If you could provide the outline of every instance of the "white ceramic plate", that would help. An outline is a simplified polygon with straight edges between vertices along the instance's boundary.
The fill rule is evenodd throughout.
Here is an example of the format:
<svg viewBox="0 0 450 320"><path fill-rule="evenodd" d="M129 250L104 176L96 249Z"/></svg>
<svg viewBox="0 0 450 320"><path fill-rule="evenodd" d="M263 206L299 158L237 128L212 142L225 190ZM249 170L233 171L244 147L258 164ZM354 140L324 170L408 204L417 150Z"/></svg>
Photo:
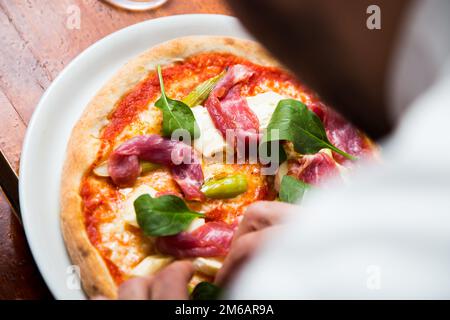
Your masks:
<svg viewBox="0 0 450 320"><path fill-rule="evenodd" d="M146 21L126 28L112 34L94 44L73 60L55 80L42 97L29 124L22 152L20 171L20 203L26 235L34 257L42 275L56 299L84 299L85 295L74 280L70 260L67 254L60 230L59 211L59 194L61 170L65 157L66 146L73 127L91 98L122 65L145 50L157 44L174 38L191 35L226 35L247 39L251 38L235 18L221 15L180 15Z"/></svg>

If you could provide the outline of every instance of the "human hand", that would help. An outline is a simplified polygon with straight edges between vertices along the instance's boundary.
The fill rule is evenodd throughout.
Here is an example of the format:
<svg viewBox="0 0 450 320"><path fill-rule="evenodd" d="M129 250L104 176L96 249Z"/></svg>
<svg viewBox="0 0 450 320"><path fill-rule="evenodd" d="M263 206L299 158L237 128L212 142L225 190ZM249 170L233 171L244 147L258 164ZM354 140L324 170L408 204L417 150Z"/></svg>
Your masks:
<svg viewBox="0 0 450 320"><path fill-rule="evenodd" d="M238 273L244 264L250 259L267 237L267 233L272 233L275 229L279 227L282 222L293 208L293 205L281 202L265 201L260 201L252 204L248 207L240 224L234 236L230 251L226 258L222 267L217 274L215 280L216 285L223 286L229 283Z"/></svg>
<svg viewBox="0 0 450 320"><path fill-rule="evenodd" d="M220 286L226 285L235 276L264 240L266 234L278 226L291 209L292 205L280 202L259 201L249 206L234 236L231 248L222 268L218 273L215 279L215 283ZM190 261L176 261L163 269L155 275L148 277L143 277L133 278L121 284L118 290L118 299L129 300L188 300L189 296L187 288L188 284L194 273L194 269Z"/></svg>
<svg viewBox="0 0 450 320"><path fill-rule="evenodd" d="M190 261L176 261L163 269L155 275L147 277L139 277L133 278L122 283L118 289L118 300L187 300L189 296L187 285L194 273L194 269ZM107 298L101 296L93 298L96 300L103 300Z"/></svg>

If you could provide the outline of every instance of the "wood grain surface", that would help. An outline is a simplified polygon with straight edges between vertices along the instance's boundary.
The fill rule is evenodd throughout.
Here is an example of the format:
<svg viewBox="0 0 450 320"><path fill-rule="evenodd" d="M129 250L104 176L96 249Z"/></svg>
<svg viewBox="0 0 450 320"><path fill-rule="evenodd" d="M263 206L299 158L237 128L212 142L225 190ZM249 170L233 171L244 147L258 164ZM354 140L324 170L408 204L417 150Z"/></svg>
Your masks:
<svg viewBox="0 0 450 320"><path fill-rule="evenodd" d="M115 8L99 0L0 0L0 146L17 173L19 166L20 153L26 129L34 109L45 90L68 63L82 51L96 41L113 32L126 26L145 20L163 16L193 13L216 13L232 15L224 0L170 0L164 5L156 10L145 12L129 12ZM14 216L4 196L0 193L0 299L39 299L51 297L35 265L30 253L20 224ZM79 12L79 26L77 22L77 12Z"/></svg>

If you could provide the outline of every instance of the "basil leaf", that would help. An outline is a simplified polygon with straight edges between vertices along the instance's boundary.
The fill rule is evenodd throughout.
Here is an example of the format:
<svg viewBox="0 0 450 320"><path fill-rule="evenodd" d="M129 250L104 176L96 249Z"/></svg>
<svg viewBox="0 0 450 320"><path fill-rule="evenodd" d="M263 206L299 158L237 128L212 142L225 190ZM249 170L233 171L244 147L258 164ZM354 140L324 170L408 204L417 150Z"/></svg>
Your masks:
<svg viewBox="0 0 450 320"><path fill-rule="evenodd" d="M193 106L201 105L208 97L210 93L214 88L218 82L225 75L226 71L225 70L216 76L209 79L200 84L185 97L182 101L183 102L190 107L195 107Z"/></svg>
<svg viewBox="0 0 450 320"><path fill-rule="evenodd" d="M282 179L280 186L279 197L281 201L289 203L300 203L306 191L310 189L310 185L306 183L291 176L285 175Z"/></svg>
<svg viewBox="0 0 450 320"><path fill-rule="evenodd" d="M138 224L146 236L168 236L177 234L187 229L192 221L196 218L203 216L202 214L190 210L182 199L173 195L165 195L160 197L152 198L149 194L145 194L138 197L134 202L134 206Z"/></svg>
<svg viewBox="0 0 450 320"><path fill-rule="evenodd" d="M222 290L217 286L211 283L207 282L199 282L201 283L197 284L193 291L190 297L194 300L217 300L220 295Z"/></svg>
<svg viewBox="0 0 450 320"><path fill-rule="evenodd" d="M272 140L265 141L261 140L261 142L259 145L259 150L258 148L260 160L263 164L269 164L273 161L275 156L275 152L271 149L274 147L278 152L277 162L276 164L277 166L281 163L288 159L284 148L280 140L282 139L275 139L274 136Z"/></svg>
<svg viewBox="0 0 450 320"><path fill-rule="evenodd" d="M173 132L178 129L182 129L187 131L194 140L200 136L200 131L190 107L181 101L171 99L166 96L160 64L157 69L161 90L161 96L155 103L156 107L162 110L163 114L163 124L162 128L163 132L163 136L170 137Z"/></svg>
<svg viewBox="0 0 450 320"><path fill-rule="evenodd" d="M291 99L286 99L279 102L272 116L267 129L262 139L262 143L278 140L287 140L293 142L295 151L304 154L313 154L318 152L324 148L328 148L345 157L351 160L356 160L356 158L341 150L334 146L328 139L323 125L319 117L313 112L308 109L304 104L299 101Z"/></svg>

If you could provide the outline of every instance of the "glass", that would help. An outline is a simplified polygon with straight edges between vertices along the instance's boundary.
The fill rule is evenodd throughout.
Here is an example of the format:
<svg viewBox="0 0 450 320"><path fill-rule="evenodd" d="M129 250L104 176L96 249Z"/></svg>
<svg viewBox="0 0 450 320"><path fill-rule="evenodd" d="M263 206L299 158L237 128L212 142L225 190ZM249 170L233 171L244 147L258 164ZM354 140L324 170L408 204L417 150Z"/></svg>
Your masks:
<svg viewBox="0 0 450 320"><path fill-rule="evenodd" d="M156 8L164 4L167 0L102 0L113 5L120 8L133 11L140 11L151 10Z"/></svg>

